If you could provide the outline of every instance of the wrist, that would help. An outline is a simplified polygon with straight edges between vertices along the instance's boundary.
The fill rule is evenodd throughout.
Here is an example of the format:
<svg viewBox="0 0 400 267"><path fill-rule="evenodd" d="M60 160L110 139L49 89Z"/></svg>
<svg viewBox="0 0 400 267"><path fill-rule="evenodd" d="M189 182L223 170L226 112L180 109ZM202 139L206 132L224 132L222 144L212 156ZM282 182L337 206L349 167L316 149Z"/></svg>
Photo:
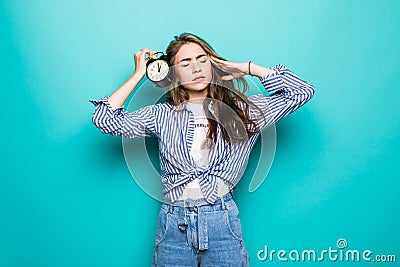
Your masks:
<svg viewBox="0 0 400 267"><path fill-rule="evenodd" d="M251 76L253 76L252 72L251 71L251 67L252 63L250 60L248 63L247 70L247 74Z"/></svg>
<svg viewBox="0 0 400 267"><path fill-rule="evenodd" d="M146 73L146 70L135 69L135 70L132 75L132 77L134 76L140 79L142 79Z"/></svg>
<svg viewBox="0 0 400 267"><path fill-rule="evenodd" d="M265 76L276 72L276 70L269 68L258 65L252 62L251 61L250 67L251 75L254 76L258 77L260 78Z"/></svg>

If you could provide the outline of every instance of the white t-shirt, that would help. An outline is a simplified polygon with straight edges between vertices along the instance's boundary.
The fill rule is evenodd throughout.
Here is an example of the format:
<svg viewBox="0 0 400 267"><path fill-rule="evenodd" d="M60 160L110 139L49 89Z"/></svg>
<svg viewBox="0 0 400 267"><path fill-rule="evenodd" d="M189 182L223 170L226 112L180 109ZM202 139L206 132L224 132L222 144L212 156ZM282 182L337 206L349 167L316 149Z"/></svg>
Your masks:
<svg viewBox="0 0 400 267"><path fill-rule="evenodd" d="M187 108L193 112L194 116L195 123L195 127L193 141L190 152L190 154L194 160L197 166L201 166L209 164L209 149L205 148L201 148L203 142L205 142L208 129L208 122L204 112L202 104L187 102ZM203 198L204 196L201 190L198 177L188 183L179 199L180 200L188 198L196 199L199 198ZM229 188L227 184L221 179L217 178L218 186L218 195L221 196L229 192Z"/></svg>

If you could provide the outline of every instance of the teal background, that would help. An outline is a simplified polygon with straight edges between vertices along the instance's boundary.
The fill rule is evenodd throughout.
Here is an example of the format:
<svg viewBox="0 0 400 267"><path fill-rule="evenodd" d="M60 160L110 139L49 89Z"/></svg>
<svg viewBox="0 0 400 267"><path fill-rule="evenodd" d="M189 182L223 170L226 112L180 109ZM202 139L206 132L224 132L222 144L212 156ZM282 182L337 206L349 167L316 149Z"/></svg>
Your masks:
<svg viewBox="0 0 400 267"><path fill-rule="evenodd" d="M1 130L0 239L0 266L150 266L159 203L142 191L132 178L124 160L120 137L104 135L90 122L94 107L89 101L111 93L127 79L134 69L133 53L144 47L163 51L173 36L185 31L192 32L204 38L226 59L238 62L251 60L258 64L270 67L281 63L315 86L315 96L309 103L276 124L277 140L275 160L264 184L255 193L247 193L249 181L245 176L236 191L236 199L240 210L244 236L251 259L251 266L298 265L294 262L282 263L277 260L261 262L257 260L257 251L264 248L292 250L336 248L336 239L346 238L349 249L370 250L375 254L395 254L399 262L399 185L400 132L399 23L399 1L207 1L140 1L14 1L0 1L1 101ZM321 265L353 265L352 263L332 262L326 259ZM301 262L304 267L317 263Z"/></svg>

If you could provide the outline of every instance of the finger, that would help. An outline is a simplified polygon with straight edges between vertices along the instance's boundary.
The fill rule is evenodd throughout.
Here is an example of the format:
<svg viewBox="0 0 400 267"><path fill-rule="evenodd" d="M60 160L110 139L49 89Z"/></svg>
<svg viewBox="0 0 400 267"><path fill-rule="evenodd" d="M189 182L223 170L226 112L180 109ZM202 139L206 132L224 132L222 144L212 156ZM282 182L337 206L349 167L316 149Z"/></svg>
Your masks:
<svg viewBox="0 0 400 267"><path fill-rule="evenodd" d="M226 81L234 79L235 78L231 75L225 75L227 76L222 76L221 78L222 80L226 80Z"/></svg>
<svg viewBox="0 0 400 267"><path fill-rule="evenodd" d="M157 55L156 51L151 51L151 56L152 58L156 58L157 56Z"/></svg>
<svg viewBox="0 0 400 267"><path fill-rule="evenodd" d="M157 52L149 49L150 50L146 51L146 55L148 55L147 59L146 57L147 60L151 58L154 59L157 57Z"/></svg>
<svg viewBox="0 0 400 267"><path fill-rule="evenodd" d="M222 60L216 57L211 55L210 58L215 61L218 62L223 62L226 60Z"/></svg>
<svg viewBox="0 0 400 267"><path fill-rule="evenodd" d="M231 71L237 70L237 68L234 63L218 59L218 61L212 61L212 63L213 63L219 67L225 70L233 70Z"/></svg>
<svg viewBox="0 0 400 267"><path fill-rule="evenodd" d="M143 55L144 53L144 55L148 53L150 50L149 48L142 48L142 49L137 52L139 52Z"/></svg>
<svg viewBox="0 0 400 267"><path fill-rule="evenodd" d="M221 64L223 63L223 61L212 56L210 56L210 59L212 63Z"/></svg>
<svg viewBox="0 0 400 267"><path fill-rule="evenodd" d="M222 63L218 62L212 61L213 64L217 66L217 67L222 69L225 70L229 70L229 66L227 64L220 62Z"/></svg>
<svg viewBox="0 0 400 267"><path fill-rule="evenodd" d="M147 48L146 48L142 50L142 54L143 52L142 56L143 56L145 60L149 60L150 58L154 58L156 57L156 53L154 51Z"/></svg>

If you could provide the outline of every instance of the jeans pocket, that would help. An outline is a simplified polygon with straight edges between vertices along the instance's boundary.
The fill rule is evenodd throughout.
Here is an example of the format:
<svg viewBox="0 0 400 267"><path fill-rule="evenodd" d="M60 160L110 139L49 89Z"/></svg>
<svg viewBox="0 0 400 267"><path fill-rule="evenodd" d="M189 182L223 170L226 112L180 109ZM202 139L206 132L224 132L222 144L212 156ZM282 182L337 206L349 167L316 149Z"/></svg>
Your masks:
<svg viewBox="0 0 400 267"><path fill-rule="evenodd" d="M170 213L163 209L161 209L159 214L158 223L156 231L156 235L155 239L156 245L157 246L164 240L167 234L169 226L168 226L170 218Z"/></svg>
<svg viewBox="0 0 400 267"><path fill-rule="evenodd" d="M234 239L241 241L242 241L242 234L241 223L239 217L239 211L236 205L231 205L233 206L227 206L227 210L225 210L225 220L228 227L229 231Z"/></svg>

